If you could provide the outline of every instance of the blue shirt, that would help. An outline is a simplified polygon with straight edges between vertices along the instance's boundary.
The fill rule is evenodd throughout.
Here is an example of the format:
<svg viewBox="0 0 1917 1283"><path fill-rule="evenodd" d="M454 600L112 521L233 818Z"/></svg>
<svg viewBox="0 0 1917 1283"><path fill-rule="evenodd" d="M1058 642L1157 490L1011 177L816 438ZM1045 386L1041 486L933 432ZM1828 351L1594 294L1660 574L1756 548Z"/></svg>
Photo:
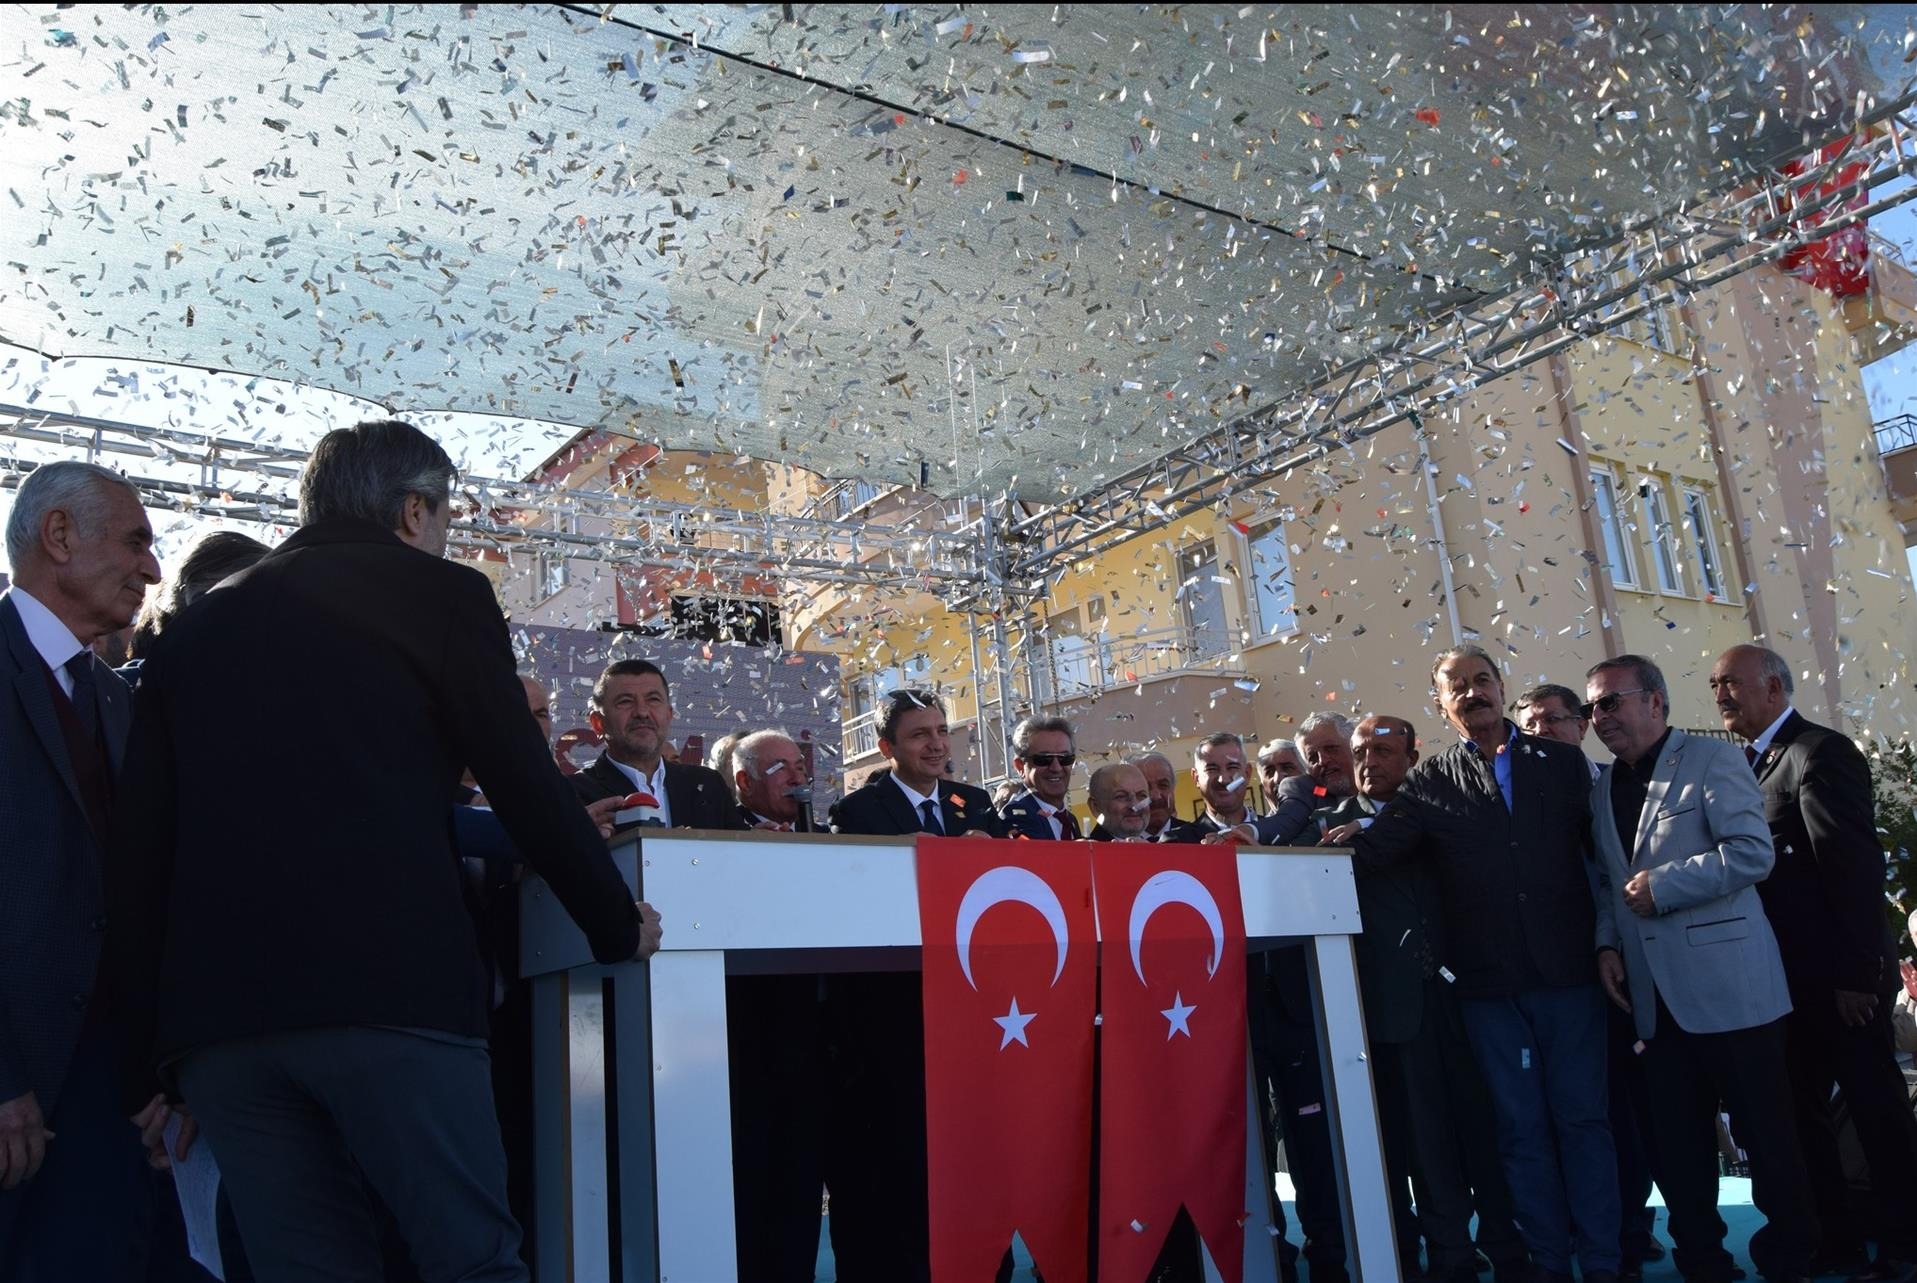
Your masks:
<svg viewBox="0 0 1917 1283"><path fill-rule="evenodd" d="M1505 742L1489 755L1494 775L1508 812L1513 809L1513 770L1509 748L1511 741L1516 733L1516 728L1506 720L1502 723L1505 733ZM1482 757L1486 755L1477 743L1467 738L1463 742Z"/></svg>

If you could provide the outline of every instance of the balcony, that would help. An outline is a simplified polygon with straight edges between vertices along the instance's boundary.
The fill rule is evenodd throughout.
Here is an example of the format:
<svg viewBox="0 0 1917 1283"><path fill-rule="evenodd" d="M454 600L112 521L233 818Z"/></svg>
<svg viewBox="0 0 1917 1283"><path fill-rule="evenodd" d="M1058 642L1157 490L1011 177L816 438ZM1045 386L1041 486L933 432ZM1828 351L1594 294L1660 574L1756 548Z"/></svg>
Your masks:
<svg viewBox="0 0 1917 1283"><path fill-rule="evenodd" d="M1874 424L1874 436L1884 471L1892 515L1898 522L1907 547L1917 545L1917 417L1907 413Z"/></svg>
<svg viewBox="0 0 1917 1283"><path fill-rule="evenodd" d="M1841 301L1843 321L1858 346L1860 362L1870 363L1903 349L1917 333L1917 278L1900 246L1872 232L1869 237L1870 263L1870 283L1867 291Z"/></svg>

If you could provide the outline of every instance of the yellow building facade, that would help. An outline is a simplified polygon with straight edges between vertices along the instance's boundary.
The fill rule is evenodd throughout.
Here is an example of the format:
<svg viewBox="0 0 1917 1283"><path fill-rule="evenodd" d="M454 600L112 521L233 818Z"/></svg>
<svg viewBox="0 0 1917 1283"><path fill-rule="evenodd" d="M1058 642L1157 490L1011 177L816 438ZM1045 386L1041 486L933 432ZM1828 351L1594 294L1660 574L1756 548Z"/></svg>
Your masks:
<svg viewBox="0 0 1917 1283"><path fill-rule="evenodd" d="M1039 600L1003 619L1017 717L1035 707L1073 719L1087 764L1156 747L1184 765L1197 738L1228 729L1254 745L1288 735L1311 712L1396 713L1442 741L1427 679L1431 655L1456 641L1478 641L1501 659L1508 696L1546 680L1581 689L1586 668L1610 654L1646 653L1666 670L1676 726L1717 729L1706 676L1717 652L1754 636L1787 656L1797 679L1797 707L1858 737L1902 737L1917 728L1910 664L1917 642L1905 543L1861 382L1860 355L1880 355L1917 300L1909 272L1882 259L1870 298L1843 303L1773 268L1754 268L1702 295L1511 373L1405 422L1204 512L1056 569ZM885 690L904 683L944 692L970 779L1004 773L993 619L948 607L927 587L817 585L768 565L763 576L664 574L542 555L501 575L501 597L517 622L569 626L638 625L672 593L755 599L777 606L776 645L841 656L848 778L879 764L871 710ZM970 529L976 504L816 477L799 469L587 438L547 469L550 479L692 507L833 516L901 531ZM579 535L618 534L618 521L579 526ZM701 540L696 516L683 538L690 549Z"/></svg>

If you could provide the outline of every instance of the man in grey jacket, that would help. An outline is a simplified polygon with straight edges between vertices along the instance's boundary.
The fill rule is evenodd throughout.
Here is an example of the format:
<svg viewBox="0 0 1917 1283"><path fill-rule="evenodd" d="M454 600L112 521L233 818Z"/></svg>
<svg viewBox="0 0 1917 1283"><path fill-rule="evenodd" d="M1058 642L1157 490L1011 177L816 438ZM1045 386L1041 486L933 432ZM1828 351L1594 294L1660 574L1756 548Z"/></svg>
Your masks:
<svg viewBox="0 0 1917 1283"><path fill-rule="evenodd" d="M1691 1283L1728 1283L1734 1263L1723 1245L1725 1226L1717 1212L1716 1115L1720 1099L1728 1104L1751 1163L1754 1201L1768 1221L1751 1239L1752 1264L1772 1283L1806 1278L1819 1229L1793 1121L1783 1020L1791 1005L1780 953L1755 885L1770 872L1774 854L1756 783L1736 747L1668 727L1668 688L1654 662L1628 654L1604 661L1588 671L1585 713L1618 761L1603 771L1593 791L1592 826L1599 871L1596 941L1600 978L1612 1001L1631 1013L1644 1046L1675 1265Z"/></svg>

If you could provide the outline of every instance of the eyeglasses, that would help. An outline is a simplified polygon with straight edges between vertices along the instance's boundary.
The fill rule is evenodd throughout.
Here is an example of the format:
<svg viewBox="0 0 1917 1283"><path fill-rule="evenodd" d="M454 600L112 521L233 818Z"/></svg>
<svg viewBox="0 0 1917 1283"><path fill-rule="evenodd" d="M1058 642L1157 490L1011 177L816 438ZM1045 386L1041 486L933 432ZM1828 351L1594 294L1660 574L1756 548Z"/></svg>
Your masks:
<svg viewBox="0 0 1917 1283"><path fill-rule="evenodd" d="M1076 758L1075 754L1063 753L1035 753L1027 756L1023 759L1027 764L1038 767L1071 766L1075 764Z"/></svg>
<svg viewBox="0 0 1917 1283"><path fill-rule="evenodd" d="M1607 714L1614 713L1626 696L1645 694L1646 688L1635 688L1630 690L1611 692L1597 699L1580 705L1579 712L1584 719L1590 719L1597 710Z"/></svg>

